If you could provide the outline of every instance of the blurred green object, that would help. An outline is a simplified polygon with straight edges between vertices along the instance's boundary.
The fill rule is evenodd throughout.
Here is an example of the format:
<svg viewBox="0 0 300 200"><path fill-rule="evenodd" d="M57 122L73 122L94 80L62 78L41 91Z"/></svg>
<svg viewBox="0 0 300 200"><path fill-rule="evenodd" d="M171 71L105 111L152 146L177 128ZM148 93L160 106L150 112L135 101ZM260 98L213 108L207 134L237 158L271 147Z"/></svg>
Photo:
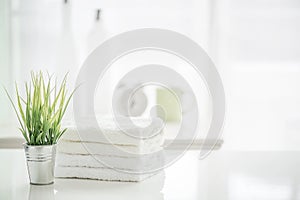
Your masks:
<svg viewBox="0 0 300 200"><path fill-rule="evenodd" d="M172 89L172 91L169 90L164 88L158 88L156 91L156 103L162 107L164 109L157 109L157 116L161 118L165 119L166 122L179 122L181 119L181 108L180 101L181 91L180 91L177 89ZM164 113L165 111L165 115Z"/></svg>

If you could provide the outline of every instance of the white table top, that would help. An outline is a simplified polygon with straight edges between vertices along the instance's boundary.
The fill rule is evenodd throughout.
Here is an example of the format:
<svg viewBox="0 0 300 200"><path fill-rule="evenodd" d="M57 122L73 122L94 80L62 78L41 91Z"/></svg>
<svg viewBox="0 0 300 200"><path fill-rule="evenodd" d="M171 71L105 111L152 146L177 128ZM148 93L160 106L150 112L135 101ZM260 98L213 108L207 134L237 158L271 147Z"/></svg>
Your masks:
<svg viewBox="0 0 300 200"><path fill-rule="evenodd" d="M157 175L140 183L129 183L96 181L88 180L56 179L54 184L49 186L33 186L29 184L27 174L24 154L22 150L2 150L0 152L1 168L0 199L6 200L10 199L17 200L22 200L27 199L32 200L41 199L45 200L86 199L104 199L108 200L119 199L162 199L214 200L225 199L236 200L247 199L251 200L260 199L300 199L300 152L240 152L216 151L204 160L198 160L198 151L190 151L176 163L165 170L165 174Z"/></svg>

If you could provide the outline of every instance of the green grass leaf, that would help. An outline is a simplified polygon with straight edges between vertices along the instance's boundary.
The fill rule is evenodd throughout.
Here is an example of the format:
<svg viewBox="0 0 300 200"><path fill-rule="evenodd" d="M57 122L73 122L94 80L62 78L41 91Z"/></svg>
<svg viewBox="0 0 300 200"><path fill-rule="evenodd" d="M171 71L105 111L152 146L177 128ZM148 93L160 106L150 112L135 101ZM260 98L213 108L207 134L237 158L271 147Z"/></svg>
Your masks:
<svg viewBox="0 0 300 200"><path fill-rule="evenodd" d="M29 83L25 83L25 91L26 97L24 98L20 96L18 86L15 87L17 104L15 105L11 97L4 87L5 91L13 107L20 125L19 129L29 145L43 145L56 144L61 137L66 131L68 129L61 129L61 122L71 99L74 93L77 88L74 89L68 97L67 92L66 84L67 80L67 73L58 87L56 78L53 86L52 77L48 75L48 79L45 80L42 72L31 72L31 80Z"/></svg>

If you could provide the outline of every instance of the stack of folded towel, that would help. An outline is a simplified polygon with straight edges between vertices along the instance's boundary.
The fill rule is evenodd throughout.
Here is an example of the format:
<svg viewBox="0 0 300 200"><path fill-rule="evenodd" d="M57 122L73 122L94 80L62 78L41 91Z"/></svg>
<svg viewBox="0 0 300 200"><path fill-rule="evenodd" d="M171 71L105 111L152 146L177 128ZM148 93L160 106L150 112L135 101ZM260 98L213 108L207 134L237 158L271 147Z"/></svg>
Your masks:
<svg viewBox="0 0 300 200"><path fill-rule="evenodd" d="M55 176L62 178L79 178L103 180L114 181L130 181L134 182L141 181L157 173L154 169L159 169L163 165L164 159L162 151L163 137L163 122L158 118L154 119L138 118L130 118L133 124L128 122L128 118L118 118L117 120L109 118L97 118L98 125L89 124L89 120L83 121L84 126L81 125L76 127L75 124L69 124L67 132L63 136L58 145L56 163Z"/></svg>

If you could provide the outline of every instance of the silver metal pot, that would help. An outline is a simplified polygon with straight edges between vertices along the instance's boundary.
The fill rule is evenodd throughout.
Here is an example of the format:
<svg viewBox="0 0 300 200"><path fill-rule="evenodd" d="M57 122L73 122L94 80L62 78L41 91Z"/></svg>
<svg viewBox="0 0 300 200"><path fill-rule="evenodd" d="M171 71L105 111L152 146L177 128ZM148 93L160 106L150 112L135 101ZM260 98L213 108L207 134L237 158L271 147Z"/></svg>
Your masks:
<svg viewBox="0 0 300 200"><path fill-rule="evenodd" d="M24 144L25 156L26 154L28 172L30 180L30 183L36 185L46 185L54 183L54 171L55 163L56 149L56 145L44 145L36 146Z"/></svg>

